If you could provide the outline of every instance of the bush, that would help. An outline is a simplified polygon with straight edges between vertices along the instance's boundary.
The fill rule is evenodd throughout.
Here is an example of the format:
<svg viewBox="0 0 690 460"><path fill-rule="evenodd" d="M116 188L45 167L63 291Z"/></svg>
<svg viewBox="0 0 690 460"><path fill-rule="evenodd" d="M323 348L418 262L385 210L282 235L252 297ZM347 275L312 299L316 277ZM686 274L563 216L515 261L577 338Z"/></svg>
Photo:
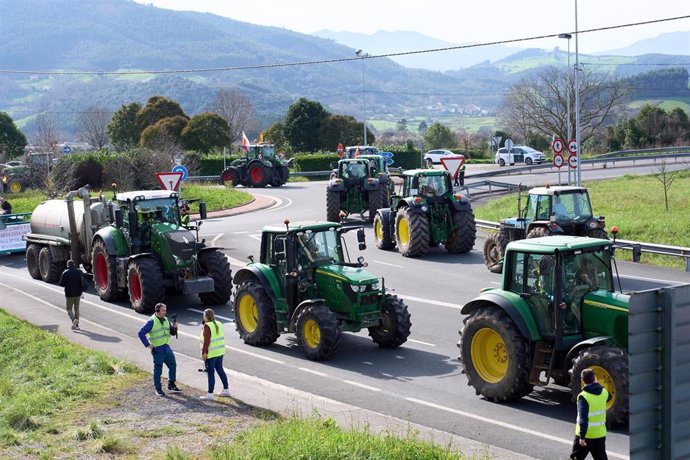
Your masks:
<svg viewBox="0 0 690 460"><path fill-rule="evenodd" d="M116 183L121 190L130 190L135 188L135 166L132 160L129 156L123 154L121 155L112 155L105 163L103 170L103 189L111 189L111 184Z"/></svg>
<svg viewBox="0 0 690 460"><path fill-rule="evenodd" d="M332 169L331 164L338 161L338 157L336 153L318 154L300 153L293 156L292 169L297 172L318 171L329 171Z"/></svg>

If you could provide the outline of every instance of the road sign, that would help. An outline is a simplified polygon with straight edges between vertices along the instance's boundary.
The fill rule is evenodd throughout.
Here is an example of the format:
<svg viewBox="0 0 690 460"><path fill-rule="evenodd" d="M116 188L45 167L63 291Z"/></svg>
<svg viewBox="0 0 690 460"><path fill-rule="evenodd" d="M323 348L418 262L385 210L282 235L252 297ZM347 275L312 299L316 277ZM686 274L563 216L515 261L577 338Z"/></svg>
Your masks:
<svg viewBox="0 0 690 460"><path fill-rule="evenodd" d="M573 154L569 156L568 161L569 165L571 169L576 169L577 167L578 159L577 155Z"/></svg>
<svg viewBox="0 0 690 460"><path fill-rule="evenodd" d="M342 157L344 153L344 147L342 143L339 143L337 147L337 151L338 157Z"/></svg>
<svg viewBox="0 0 690 460"><path fill-rule="evenodd" d="M393 164L394 162L393 158L394 154L392 152L384 151L379 151L377 154L383 157L385 162L389 166Z"/></svg>
<svg viewBox="0 0 690 460"><path fill-rule="evenodd" d="M555 154L559 154L563 151L564 147L564 143L563 140L559 138L555 138L552 143L552 149Z"/></svg>
<svg viewBox="0 0 690 460"><path fill-rule="evenodd" d="M567 147L569 152L572 154L576 155L577 153L577 143L575 139L570 139L572 140L568 141Z"/></svg>
<svg viewBox="0 0 690 460"><path fill-rule="evenodd" d="M65 145L62 150L64 154L70 154L72 151L71 147L67 145Z"/></svg>
<svg viewBox="0 0 690 460"><path fill-rule="evenodd" d="M560 169L563 165L564 163L564 159L563 157L560 153L556 153L553 158L553 165L558 168Z"/></svg>
<svg viewBox="0 0 690 460"><path fill-rule="evenodd" d="M182 173L181 181L185 181L187 179L188 175L188 171L186 167L182 165L176 165L176 166L172 168L172 172L177 173Z"/></svg>
<svg viewBox="0 0 690 460"><path fill-rule="evenodd" d="M157 180L164 190L177 191L183 175L182 172L166 172L164 173L156 173Z"/></svg>
<svg viewBox="0 0 690 460"><path fill-rule="evenodd" d="M456 158L441 158L440 160L445 169L450 172L453 179L454 180L465 161L463 157L458 157Z"/></svg>
<svg viewBox="0 0 690 460"><path fill-rule="evenodd" d="M508 151L509 153L513 148L514 144L512 140L512 139L509 138L505 140L504 145L505 147Z"/></svg>

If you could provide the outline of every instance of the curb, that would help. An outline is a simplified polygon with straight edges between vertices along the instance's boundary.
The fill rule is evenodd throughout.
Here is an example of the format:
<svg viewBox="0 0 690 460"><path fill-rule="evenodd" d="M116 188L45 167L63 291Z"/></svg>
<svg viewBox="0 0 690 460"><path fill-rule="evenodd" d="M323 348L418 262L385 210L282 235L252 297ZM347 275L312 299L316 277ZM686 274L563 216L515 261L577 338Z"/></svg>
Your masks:
<svg viewBox="0 0 690 460"><path fill-rule="evenodd" d="M216 211L211 211L207 213L207 219L225 217L243 214L269 208L275 205L276 201L273 197L266 195L252 195L253 199L248 203L234 208L230 208ZM199 220L200 216L199 214L192 214L189 220Z"/></svg>

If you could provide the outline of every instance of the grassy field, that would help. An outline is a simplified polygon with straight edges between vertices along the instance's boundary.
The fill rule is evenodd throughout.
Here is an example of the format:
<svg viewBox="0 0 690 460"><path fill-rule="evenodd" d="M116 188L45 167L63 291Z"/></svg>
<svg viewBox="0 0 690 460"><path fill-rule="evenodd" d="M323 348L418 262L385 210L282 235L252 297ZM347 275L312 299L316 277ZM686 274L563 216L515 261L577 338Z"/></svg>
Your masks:
<svg viewBox="0 0 690 460"><path fill-rule="evenodd" d="M638 241L685 247L690 247L690 218L688 212L690 208L690 171L678 172L669 191L669 212L665 210L663 187L656 176L627 176L614 180L599 181L582 184L589 189L594 215L605 215L607 228L616 225L620 230L618 239ZM497 222L504 218L517 215L517 195L511 195L488 203L475 209L476 218ZM642 262L676 268L684 269L684 259L676 257L667 257L642 254ZM629 259L630 251L618 251L617 256L623 259ZM524 194L522 204L526 203Z"/></svg>

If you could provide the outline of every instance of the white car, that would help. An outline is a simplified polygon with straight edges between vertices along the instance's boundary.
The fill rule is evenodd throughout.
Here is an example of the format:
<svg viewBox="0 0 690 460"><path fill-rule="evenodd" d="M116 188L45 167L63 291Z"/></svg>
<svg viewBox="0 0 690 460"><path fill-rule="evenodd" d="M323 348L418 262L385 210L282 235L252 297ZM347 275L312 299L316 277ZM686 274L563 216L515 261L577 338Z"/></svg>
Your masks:
<svg viewBox="0 0 690 460"><path fill-rule="evenodd" d="M438 149L440 150L431 150L425 153L423 157L425 165L429 168L432 168L434 164L440 164L442 158L464 158L464 156L460 154L456 154L448 150Z"/></svg>
<svg viewBox="0 0 690 460"><path fill-rule="evenodd" d="M516 163L523 163L527 165L540 164L545 161L545 154L527 146L517 145L512 148L510 152L504 147L498 150L495 157L495 163L500 166L504 166L508 163L512 165Z"/></svg>

